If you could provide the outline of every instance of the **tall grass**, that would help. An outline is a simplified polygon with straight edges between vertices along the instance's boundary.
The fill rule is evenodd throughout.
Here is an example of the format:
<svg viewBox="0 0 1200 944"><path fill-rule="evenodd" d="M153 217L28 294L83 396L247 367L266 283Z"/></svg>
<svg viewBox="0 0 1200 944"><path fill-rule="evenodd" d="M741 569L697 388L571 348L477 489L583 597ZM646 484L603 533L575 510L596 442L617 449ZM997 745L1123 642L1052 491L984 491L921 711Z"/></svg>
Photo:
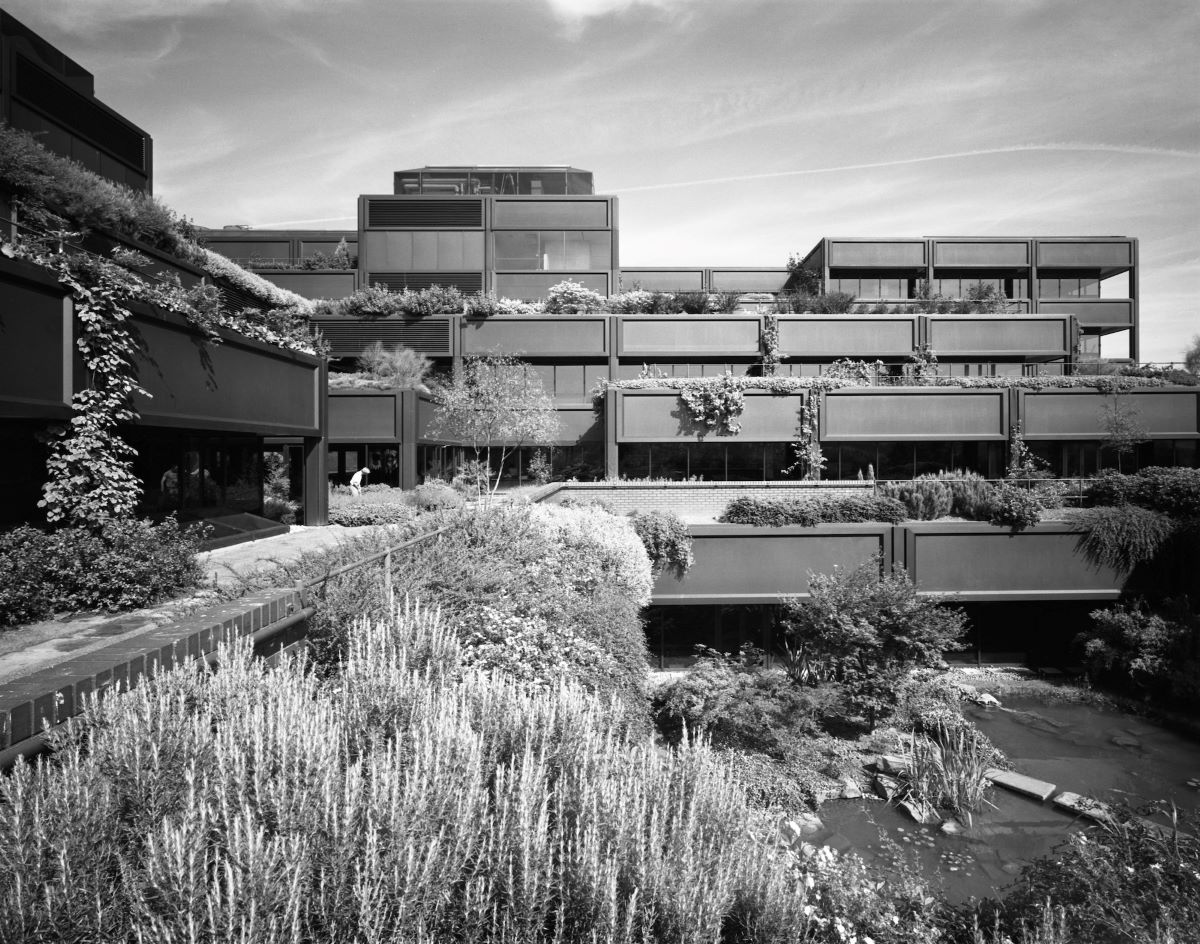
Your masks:
<svg viewBox="0 0 1200 944"><path fill-rule="evenodd" d="M804 898L775 852L751 838L747 805L731 771L702 744L666 750L614 723L612 707L570 683L539 689L463 667L461 646L438 614L412 607L354 627L341 674L322 681L295 664L268 672L242 649L224 651L217 675L183 668L91 709L60 745L56 762L18 767L0 788L0 941L124 940L164 942L425 941L690 941L791 939L805 928Z"/></svg>

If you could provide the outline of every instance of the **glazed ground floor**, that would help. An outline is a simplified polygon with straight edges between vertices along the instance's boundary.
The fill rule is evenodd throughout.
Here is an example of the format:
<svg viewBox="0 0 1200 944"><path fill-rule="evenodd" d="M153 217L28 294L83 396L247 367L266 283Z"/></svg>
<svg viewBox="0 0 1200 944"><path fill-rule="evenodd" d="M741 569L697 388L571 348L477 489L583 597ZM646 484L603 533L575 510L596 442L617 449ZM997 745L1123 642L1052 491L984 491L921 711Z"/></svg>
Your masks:
<svg viewBox="0 0 1200 944"><path fill-rule="evenodd" d="M1030 665L1039 668L1073 669L1082 659L1073 645L1074 638L1090 626L1089 612L1110 605L1099 601L1034 601L961 604L970 623L963 650L944 654L948 662ZM698 646L733 654L748 644L769 653L775 650L778 608L766 605L686 605L682 606L651 606L645 613L646 636L651 666L657 669L683 668L696 658Z"/></svg>

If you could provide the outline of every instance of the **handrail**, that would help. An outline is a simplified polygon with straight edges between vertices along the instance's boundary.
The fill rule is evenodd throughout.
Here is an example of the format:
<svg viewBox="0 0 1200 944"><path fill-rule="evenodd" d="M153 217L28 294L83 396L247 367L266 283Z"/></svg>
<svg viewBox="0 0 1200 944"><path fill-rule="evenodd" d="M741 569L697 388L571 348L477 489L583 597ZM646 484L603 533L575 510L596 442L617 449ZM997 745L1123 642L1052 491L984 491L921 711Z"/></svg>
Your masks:
<svg viewBox="0 0 1200 944"><path fill-rule="evenodd" d="M447 532L448 527L441 527L375 553L351 563L326 572L323 576L307 580L298 581L295 588L303 606L309 607L310 591L319 586L327 584L330 580L380 560L384 562L383 571L385 590L391 590L391 557L393 553L424 543L431 539L440 540L441 535Z"/></svg>

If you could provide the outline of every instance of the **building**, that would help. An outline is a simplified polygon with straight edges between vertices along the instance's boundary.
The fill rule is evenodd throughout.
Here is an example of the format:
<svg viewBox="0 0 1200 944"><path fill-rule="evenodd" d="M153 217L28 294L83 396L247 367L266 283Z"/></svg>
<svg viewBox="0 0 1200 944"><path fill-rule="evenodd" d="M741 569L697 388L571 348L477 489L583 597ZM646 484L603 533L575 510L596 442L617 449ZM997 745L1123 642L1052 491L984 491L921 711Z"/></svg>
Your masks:
<svg viewBox="0 0 1200 944"><path fill-rule="evenodd" d="M94 96L94 75L0 9L0 115L8 126L35 134L48 150L72 159L105 178L150 193L153 181L153 149L151 136Z"/></svg>
<svg viewBox="0 0 1200 944"><path fill-rule="evenodd" d="M525 358L556 400L565 431L553 452L556 470L574 475L719 480L773 480L785 475L803 396L752 395L740 434L719 437L688 431L678 416L676 391L614 390L598 414L593 395L598 379L673 378L759 374L773 332L780 376L819 377L840 360L883 361L878 388L834 391L820 399L820 435L831 479L870 475L900 479L940 468L966 468L991 476L1003 475L1011 431L1019 425L1032 449L1060 475L1089 474L1100 466L1103 396L1094 389L1004 389L1002 378L1062 377L1087 371L1097 361L1136 361L1138 328L1138 243L1130 237L825 237L794 267L627 267L620 265L617 197L595 194L592 173L569 167L436 167L396 171L393 194L360 196L357 231L310 232L228 230L210 233L208 244L309 297L337 297L379 283L395 291L440 285L528 300L543 298L552 284L569 279L605 295L628 290L739 294L738 305L720 314L507 315L482 320L451 313L418 318L317 317L315 324L330 343L334 368L349 367L368 343L405 344L449 370L464 357L499 350ZM365 460L389 483L406 486L453 471L453 450L426 435L431 400L415 393L333 389L330 395L330 477L341 482ZM1142 464L1196 464L1195 392L1149 389L1130 394L1129 404L1147 422L1149 437L1135 459ZM852 312L791 312L776 302L803 287L855 296ZM903 387L906 365L931 353L939 376L962 379L963 388ZM342 239L358 253L353 269L313 269L312 254ZM1004 298L998 310L972 311L945 302L974 292Z"/></svg>
<svg viewBox="0 0 1200 944"><path fill-rule="evenodd" d="M121 437L137 450L133 470L144 486L140 514L210 522L214 544L285 528L264 517L264 452L284 454L294 499L304 504L303 520L323 524L326 508L324 462L325 364L321 358L276 346L224 328L215 329L221 343L211 344L202 328L177 313L139 302L130 305L130 324L138 340L137 381L148 395L134 397L138 420L121 430ZM37 503L46 474L45 430L71 421L73 395L88 386L88 371L77 351L79 331L72 292L48 269L16 257L8 246L0 262L0 441L5 459L0 476L0 524L40 519ZM70 158L104 178L150 194L153 182L151 137L96 97L92 74L0 10L0 111L10 127L33 134L49 152ZM150 259L146 274L168 273L184 287L213 283L228 301L267 306L242 287L191 262L119 234L93 230L77 248L104 256L117 246L138 251ZM5 237L29 233L16 213L15 190L0 179L0 223Z"/></svg>

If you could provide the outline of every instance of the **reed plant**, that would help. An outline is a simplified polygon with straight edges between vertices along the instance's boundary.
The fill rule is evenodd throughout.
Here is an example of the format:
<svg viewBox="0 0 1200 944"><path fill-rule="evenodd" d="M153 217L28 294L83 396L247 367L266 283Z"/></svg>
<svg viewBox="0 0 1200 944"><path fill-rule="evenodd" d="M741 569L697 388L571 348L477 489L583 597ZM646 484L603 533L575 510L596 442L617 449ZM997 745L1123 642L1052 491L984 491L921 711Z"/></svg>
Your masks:
<svg viewBox="0 0 1200 944"><path fill-rule="evenodd" d="M987 795L992 785L986 774L995 764L995 753L985 739L974 737L967 726L946 726L938 728L926 735L913 732L908 737L909 761L908 792L918 800L952 811L969 825L973 814L990 804Z"/></svg>

